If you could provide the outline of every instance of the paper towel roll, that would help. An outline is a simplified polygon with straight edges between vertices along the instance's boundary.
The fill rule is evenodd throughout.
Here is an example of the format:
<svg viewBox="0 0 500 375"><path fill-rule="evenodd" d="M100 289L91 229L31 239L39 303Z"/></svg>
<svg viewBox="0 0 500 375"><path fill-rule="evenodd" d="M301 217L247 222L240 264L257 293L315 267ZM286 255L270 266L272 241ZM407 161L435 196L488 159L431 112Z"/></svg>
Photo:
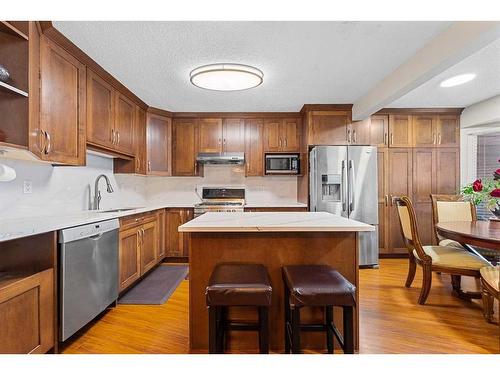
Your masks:
<svg viewBox="0 0 500 375"><path fill-rule="evenodd" d="M0 182L6 182L14 180L16 177L16 173L14 169L5 165L1 164L0 165Z"/></svg>

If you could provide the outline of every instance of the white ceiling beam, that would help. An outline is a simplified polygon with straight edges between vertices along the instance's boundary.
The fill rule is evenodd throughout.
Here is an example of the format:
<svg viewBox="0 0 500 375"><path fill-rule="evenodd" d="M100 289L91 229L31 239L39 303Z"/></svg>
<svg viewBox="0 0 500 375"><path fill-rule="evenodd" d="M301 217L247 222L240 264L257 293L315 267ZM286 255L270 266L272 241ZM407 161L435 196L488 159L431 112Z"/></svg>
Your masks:
<svg viewBox="0 0 500 375"><path fill-rule="evenodd" d="M500 22L473 22L463 21L454 23L419 50L409 59L377 84L366 94L354 103L352 115L354 120L362 120L388 105L394 101L455 64L479 50L500 37Z"/></svg>

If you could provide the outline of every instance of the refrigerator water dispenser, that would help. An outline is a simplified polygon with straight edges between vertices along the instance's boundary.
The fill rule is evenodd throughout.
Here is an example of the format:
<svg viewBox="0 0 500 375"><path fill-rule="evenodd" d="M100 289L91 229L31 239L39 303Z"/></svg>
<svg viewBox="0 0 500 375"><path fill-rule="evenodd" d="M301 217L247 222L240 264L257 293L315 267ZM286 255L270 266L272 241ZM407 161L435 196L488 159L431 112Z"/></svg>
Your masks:
<svg viewBox="0 0 500 375"><path fill-rule="evenodd" d="M322 177L322 200L324 201L337 202L341 202L341 174L323 174Z"/></svg>

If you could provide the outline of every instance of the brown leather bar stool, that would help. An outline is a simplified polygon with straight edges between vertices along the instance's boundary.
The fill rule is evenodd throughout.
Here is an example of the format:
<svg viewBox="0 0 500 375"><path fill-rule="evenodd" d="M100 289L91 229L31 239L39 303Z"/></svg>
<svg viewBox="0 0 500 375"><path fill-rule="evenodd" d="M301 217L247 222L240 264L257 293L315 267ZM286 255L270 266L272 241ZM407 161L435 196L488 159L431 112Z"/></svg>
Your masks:
<svg viewBox="0 0 500 375"><path fill-rule="evenodd" d="M334 347L333 339L335 335L345 354L354 354L354 330L353 309L355 305L355 287L332 267L325 265L290 265L282 267L282 273L285 287L284 296L285 320L285 352L300 353L300 331L326 331L326 337L328 353L333 353ZM300 308L305 307L312 307L315 306L325 307L325 324L300 324ZM333 322L333 306L339 306L343 308L343 336Z"/></svg>
<svg viewBox="0 0 500 375"><path fill-rule="evenodd" d="M259 332L259 349L261 354L269 353L269 323L268 316L271 303L272 289L266 268L260 264L221 263L216 265L210 277L206 292L206 302L209 312L209 353L223 353L225 333L230 330L250 330ZM258 323L233 322L226 319L229 306L254 306L258 308Z"/></svg>

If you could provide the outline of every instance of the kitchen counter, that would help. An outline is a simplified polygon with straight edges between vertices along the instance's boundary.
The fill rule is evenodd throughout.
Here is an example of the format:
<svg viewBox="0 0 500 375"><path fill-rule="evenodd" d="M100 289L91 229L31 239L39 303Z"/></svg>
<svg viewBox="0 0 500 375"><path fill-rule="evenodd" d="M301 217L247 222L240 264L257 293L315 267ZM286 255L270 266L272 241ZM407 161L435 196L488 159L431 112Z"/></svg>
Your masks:
<svg viewBox="0 0 500 375"><path fill-rule="evenodd" d="M86 211L62 213L54 213L30 217L10 218L0 218L0 242L7 241L30 236L72 227L111 219L118 218L165 208L192 208L194 204L178 203L180 204L166 203L153 203L146 206L125 211L109 213L94 211ZM292 202L288 204L282 203L278 205L268 205L259 204L244 206L247 207L306 207L299 203Z"/></svg>
<svg viewBox="0 0 500 375"><path fill-rule="evenodd" d="M328 213L316 212L209 212L181 226L178 229L188 237L189 249L189 291L190 301L189 316L190 348L194 351L204 352L208 350L208 314L206 306L205 291L211 273L216 265L221 262L259 263L266 267L271 281L272 289L272 304L270 308L270 345L272 350L283 351L284 323L282 265L293 264L325 264L334 267L356 287L356 300L359 296L358 257L359 232L375 231L373 226ZM257 350L258 342L255 335L249 336L247 332L230 332L229 350ZM301 339L303 348L325 349L324 335L317 332L302 332ZM301 312L301 319L305 322L323 322L324 314L321 308L308 308ZM256 319L255 309L242 309L236 309L238 319L251 321ZM359 348L359 312L355 308L355 345ZM334 316L337 327L342 327L343 309L335 308Z"/></svg>
<svg viewBox="0 0 500 375"><path fill-rule="evenodd" d="M372 231L376 230L373 226L326 212L209 212L190 221L179 227L179 232L351 232Z"/></svg>

